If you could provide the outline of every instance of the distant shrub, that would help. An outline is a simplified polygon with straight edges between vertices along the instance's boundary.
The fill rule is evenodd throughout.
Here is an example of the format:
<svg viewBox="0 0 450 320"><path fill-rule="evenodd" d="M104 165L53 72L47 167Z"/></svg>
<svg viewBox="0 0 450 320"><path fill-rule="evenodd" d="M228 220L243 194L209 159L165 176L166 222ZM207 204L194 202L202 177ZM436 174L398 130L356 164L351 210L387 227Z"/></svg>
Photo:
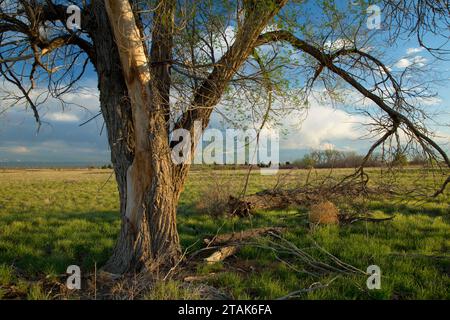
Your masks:
<svg viewBox="0 0 450 320"><path fill-rule="evenodd" d="M424 165L428 164L428 161L426 157L422 155L416 155L412 157L411 161L409 161L409 164L412 165Z"/></svg>
<svg viewBox="0 0 450 320"><path fill-rule="evenodd" d="M395 166L399 167L403 167L407 166L409 162L406 154L402 153L398 152L400 153L396 153L392 162L392 165Z"/></svg>
<svg viewBox="0 0 450 320"><path fill-rule="evenodd" d="M334 150L315 150L307 154L302 158L293 162L294 166L304 169L317 168L355 168L359 166L363 163L364 156L360 155L355 152L346 152ZM379 156L375 155L369 158L365 165L369 167L378 167L382 165L382 162Z"/></svg>
<svg viewBox="0 0 450 320"><path fill-rule="evenodd" d="M291 166L298 168L304 169L319 168L317 169L328 168L357 168L363 163L365 156L352 151L351 152L347 152L335 150L314 150L300 158L292 162ZM406 152L398 152L383 159L383 157L379 154L373 154L365 163L365 167L379 167L389 165L397 167L404 167L410 165L420 165L424 166L431 163L424 154L409 154Z"/></svg>

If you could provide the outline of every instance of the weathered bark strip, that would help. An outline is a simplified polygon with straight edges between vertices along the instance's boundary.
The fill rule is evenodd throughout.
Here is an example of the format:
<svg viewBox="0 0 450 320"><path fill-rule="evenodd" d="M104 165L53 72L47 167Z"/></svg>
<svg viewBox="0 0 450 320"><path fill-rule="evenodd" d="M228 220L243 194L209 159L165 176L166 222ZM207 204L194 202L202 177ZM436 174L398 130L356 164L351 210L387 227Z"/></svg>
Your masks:
<svg viewBox="0 0 450 320"><path fill-rule="evenodd" d="M149 88L151 79L149 65L142 42L139 30L135 22L132 9L128 1L106 1L106 9L116 41L119 52L122 67L131 102L135 137L135 158L127 173L127 197L126 216L133 229L139 230L144 208L142 206L144 191L150 187L150 161L148 136L149 130L149 117L148 108L151 104L150 98L152 95Z"/></svg>
<svg viewBox="0 0 450 320"><path fill-rule="evenodd" d="M98 85L100 93L100 105L108 135L108 139L111 150L111 160L113 164L120 198L121 230L115 248L111 257L103 269L119 275L129 269L131 260L139 255L139 251L147 255L150 251L150 244L148 240L142 241L140 246L136 246L136 241L132 234L125 214L127 206L127 173L133 161L135 141L131 105L126 84L124 78L119 54L110 25L103 1L95 1L92 5L92 13L90 34L95 44L95 55L97 59L94 64L98 75ZM141 234L145 233L143 229Z"/></svg>
<svg viewBox="0 0 450 320"><path fill-rule="evenodd" d="M247 240L256 238L262 236L268 235L272 233L275 234L281 234L287 229L283 227L263 227L265 228L260 228L245 230L240 232L236 232L225 234L218 235L213 237L207 238L204 239L204 243L209 246L220 246L228 244L238 243Z"/></svg>

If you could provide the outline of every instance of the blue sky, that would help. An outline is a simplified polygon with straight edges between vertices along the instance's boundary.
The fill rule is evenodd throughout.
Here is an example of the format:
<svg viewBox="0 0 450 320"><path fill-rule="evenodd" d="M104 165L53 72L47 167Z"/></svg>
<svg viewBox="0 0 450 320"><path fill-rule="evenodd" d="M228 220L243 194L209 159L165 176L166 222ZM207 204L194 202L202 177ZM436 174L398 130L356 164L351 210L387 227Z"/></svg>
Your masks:
<svg viewBox="0 0 450 320"><path fill-rule="evenodd" d="M109 162L110 156L105 130L102 130L103 121L100 117L81 127L80 124L97 114L99 109L96 75L90 70L83 82L83 88L79 93L67 95L66 99L83 107L72 106L63 111L56 101L50 101L41 111L41 117L44 122L39 132L30 111L18 106L0 115L0 162L70 162L105 163ZM310 149L333 148L341 150L350 150L364 153L368 148L370 141L360 139L364 132L358 123L365 122L363 118L345 112L345 106L336 109L329 103L316 101L312 101L307 118L301 124L290 117L284 121L289 133L282 138L280 149L280 161L290 161L300 157ZM391 49L386 57L392 69L399 71L411 65L423 65L433 71L435 77L450 80L450 61L435 61L431 55L419 47L415 38L399 39L395 47ZM450 98L449 81L442 81L437 89L439 96L425 103L427 109L440 111L439 122L448 126L432 126L440 135L439 141L443 144L450 143L450 116L444 112L450 112ZM217 115L211 126L218 126ZM431 37L429 40L432 45L436 40ZM355 94L354 101L359 98Z"/></svg>

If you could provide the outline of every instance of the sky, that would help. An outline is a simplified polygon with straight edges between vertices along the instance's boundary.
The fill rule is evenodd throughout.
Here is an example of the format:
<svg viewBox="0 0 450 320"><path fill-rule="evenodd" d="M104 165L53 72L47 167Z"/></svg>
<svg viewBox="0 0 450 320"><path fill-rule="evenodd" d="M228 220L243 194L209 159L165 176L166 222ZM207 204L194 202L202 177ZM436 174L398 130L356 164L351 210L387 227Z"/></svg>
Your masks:
<svg viewBox="0 0 450 320"><path fill-rule="evenodd" d="M110 152L102 118L98 117L83 126L80 125L97 114L99 109L96 75L89 71L82 84L83 88L79 92L67 95L65 100L82 106L72 106L62 110L57 101L50 101L40 110L43 123L39 132L30 110L25 110L23 106L17 106L5 112L0 113L0 163L28 163L32 162L57 163L110 163ZM362 138L365 132L361 123L366 122L362 116L347 113L345 108L335 108L331 103L324 101L312 100L307 116L301 123L297 117L287 117L282 123L287 132L280 139L280 161L291 161L299 158L312 149L332 149L365 153L371 142ZM433 67L441 78L450 79L450 61L435 61L431 55L417 45L413 38L400 40L390 52L391 68L398 71L411 66ZM450 111L450 98L449 81L436 89L439 96L424 103L431 110L442 111L438 122L449 125L450 116L444 113ZM450 127L433 125L433 129L440 135L439 141L445 146L450 141ZM216 113L210 127L219 127L220 117ZM0 112L5 106L0 100ZM355 94L354 101L359 99Z"/></svg>

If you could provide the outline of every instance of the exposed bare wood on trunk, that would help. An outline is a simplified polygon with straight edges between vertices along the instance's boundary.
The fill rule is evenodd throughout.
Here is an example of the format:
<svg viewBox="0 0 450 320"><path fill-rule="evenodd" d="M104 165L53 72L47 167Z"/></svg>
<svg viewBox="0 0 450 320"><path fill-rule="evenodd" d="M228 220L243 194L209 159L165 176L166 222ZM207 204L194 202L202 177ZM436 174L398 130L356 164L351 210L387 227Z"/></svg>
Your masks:
<svg viewBox="0 0 450 320"><path fill-rule="evenodd" d="M98 73L98 83L100 94L100 104L108 135L108 139L111 150L111 158L114 168L120 198L121 230L112 256L104 268L114 273L121 273L128 268L128 262L135 253L133 244L135 241L131 235L130 226L126 221L127 195L127 172L133 161L134 155L134 131L130 100L128 96L128 91L121 67L119 54L112 33L103 2L96 1L93 5L93 28L91 32L91 36L96 44L95 48L98 59L94 62ZM150 246L149 241L144 241L141 247L143 252L150 252Z"/></svg>

